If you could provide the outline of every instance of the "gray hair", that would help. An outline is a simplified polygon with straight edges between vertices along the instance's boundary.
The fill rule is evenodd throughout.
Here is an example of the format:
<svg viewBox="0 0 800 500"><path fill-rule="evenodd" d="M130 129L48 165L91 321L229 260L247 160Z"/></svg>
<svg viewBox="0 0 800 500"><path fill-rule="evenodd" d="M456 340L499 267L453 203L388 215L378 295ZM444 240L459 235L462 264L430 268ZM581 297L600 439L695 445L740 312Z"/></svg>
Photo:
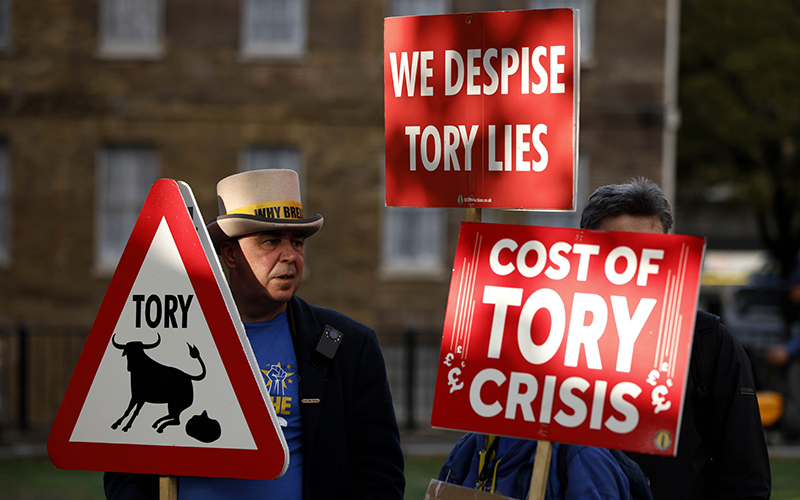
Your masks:
<svg viewBox="0 0 800 500"><path fill-rule="evenodd" d="M598 229L605 218L624 215L648 217L659 220L665 233L669 232L673 224L672 211L670 205L659 186L654 181L641 177L624 184L607 185L599 188L590 196L581 214L580 229Z"/></svg>

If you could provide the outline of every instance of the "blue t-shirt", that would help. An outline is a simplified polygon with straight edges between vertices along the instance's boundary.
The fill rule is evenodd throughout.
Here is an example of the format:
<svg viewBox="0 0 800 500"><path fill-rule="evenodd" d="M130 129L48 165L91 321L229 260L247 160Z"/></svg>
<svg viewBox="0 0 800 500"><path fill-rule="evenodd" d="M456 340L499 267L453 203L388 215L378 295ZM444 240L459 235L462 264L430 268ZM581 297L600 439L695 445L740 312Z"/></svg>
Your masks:
<svg viewBox="0 0 800 500"><path fill-rule="evenodd" d="M283 500L302 500L302 473L303 469L302 430L299 401L299 378L297 372L297 362L285 310L272 320L252 323L244 323L245 329L264 379L277 417L290 451L290 459L288 469L282 477L270 481L216 478L180 477L179 500L211 500L235 498L239 500L271 498L279 498Z"/></svg>

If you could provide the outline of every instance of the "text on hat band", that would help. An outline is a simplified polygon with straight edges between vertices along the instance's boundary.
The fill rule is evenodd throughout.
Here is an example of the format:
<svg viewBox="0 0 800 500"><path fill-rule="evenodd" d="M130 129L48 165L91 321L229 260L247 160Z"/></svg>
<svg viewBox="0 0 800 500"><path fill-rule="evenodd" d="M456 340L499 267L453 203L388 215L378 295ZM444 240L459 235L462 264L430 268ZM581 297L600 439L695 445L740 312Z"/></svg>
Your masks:
<svg viewBox="0 0 800 500"><path fill-rule="evenodd" d="M282 200L255 204L231 210L227 212L228 215L233 214L242 214L253 215L266 218L277 219L303 219L303 212L302 203L291 200Z"/></svg>

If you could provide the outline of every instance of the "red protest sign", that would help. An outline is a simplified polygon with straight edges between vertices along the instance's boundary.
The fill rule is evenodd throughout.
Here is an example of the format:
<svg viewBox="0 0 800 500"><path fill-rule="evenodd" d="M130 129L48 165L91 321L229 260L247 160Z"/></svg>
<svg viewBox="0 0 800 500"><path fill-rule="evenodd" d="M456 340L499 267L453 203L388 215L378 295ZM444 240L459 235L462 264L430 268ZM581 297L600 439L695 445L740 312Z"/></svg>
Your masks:
<svg viewBox="0 0 800 500"><path fill-rule="evenodd" d="M445 321L431 424L438 427L627 450L662 455L675 455L692 338L704 245L703 238L675 235L594 231L495 224L463 223L460 232Z"/></svg>
<svg viewBox="0 0 800 500"><path fill-rule="evenodd" d="M573 209L577 158L579 59L577 37L578 11L570 9L537 10L391 18L385 19L384 66L386 157L386 205L397 206L556 209Z"/></svg>

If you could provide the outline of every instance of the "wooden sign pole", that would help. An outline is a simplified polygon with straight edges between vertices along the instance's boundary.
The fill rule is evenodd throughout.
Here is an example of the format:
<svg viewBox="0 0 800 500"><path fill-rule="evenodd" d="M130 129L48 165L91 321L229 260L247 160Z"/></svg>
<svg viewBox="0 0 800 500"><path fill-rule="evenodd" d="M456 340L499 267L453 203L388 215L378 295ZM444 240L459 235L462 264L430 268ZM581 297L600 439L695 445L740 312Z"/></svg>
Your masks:
<svg viewBox="0 0 800 500"><path fill-rule="evenodd" d="M548 475L552 456L553 443L549 441L539 440L537 446L528 500L544 500L545 498ZM481 222L481 208L466 208L466 222Z"/></svg>
<svg viewBox="0 0 800 500"><path fill-rule="evenodd" d="M174 476L163 476L159 478L159 490L160 488L159 500L178 500L178 477Z"/></svg>
<svg viewBox="0 0 800 500"><path fill-rule="evenodd" d="M548 475L552 456L553 442L547 441L539 440L537 446L529 494L529 500L544 500L545 498Z"/></svg>

